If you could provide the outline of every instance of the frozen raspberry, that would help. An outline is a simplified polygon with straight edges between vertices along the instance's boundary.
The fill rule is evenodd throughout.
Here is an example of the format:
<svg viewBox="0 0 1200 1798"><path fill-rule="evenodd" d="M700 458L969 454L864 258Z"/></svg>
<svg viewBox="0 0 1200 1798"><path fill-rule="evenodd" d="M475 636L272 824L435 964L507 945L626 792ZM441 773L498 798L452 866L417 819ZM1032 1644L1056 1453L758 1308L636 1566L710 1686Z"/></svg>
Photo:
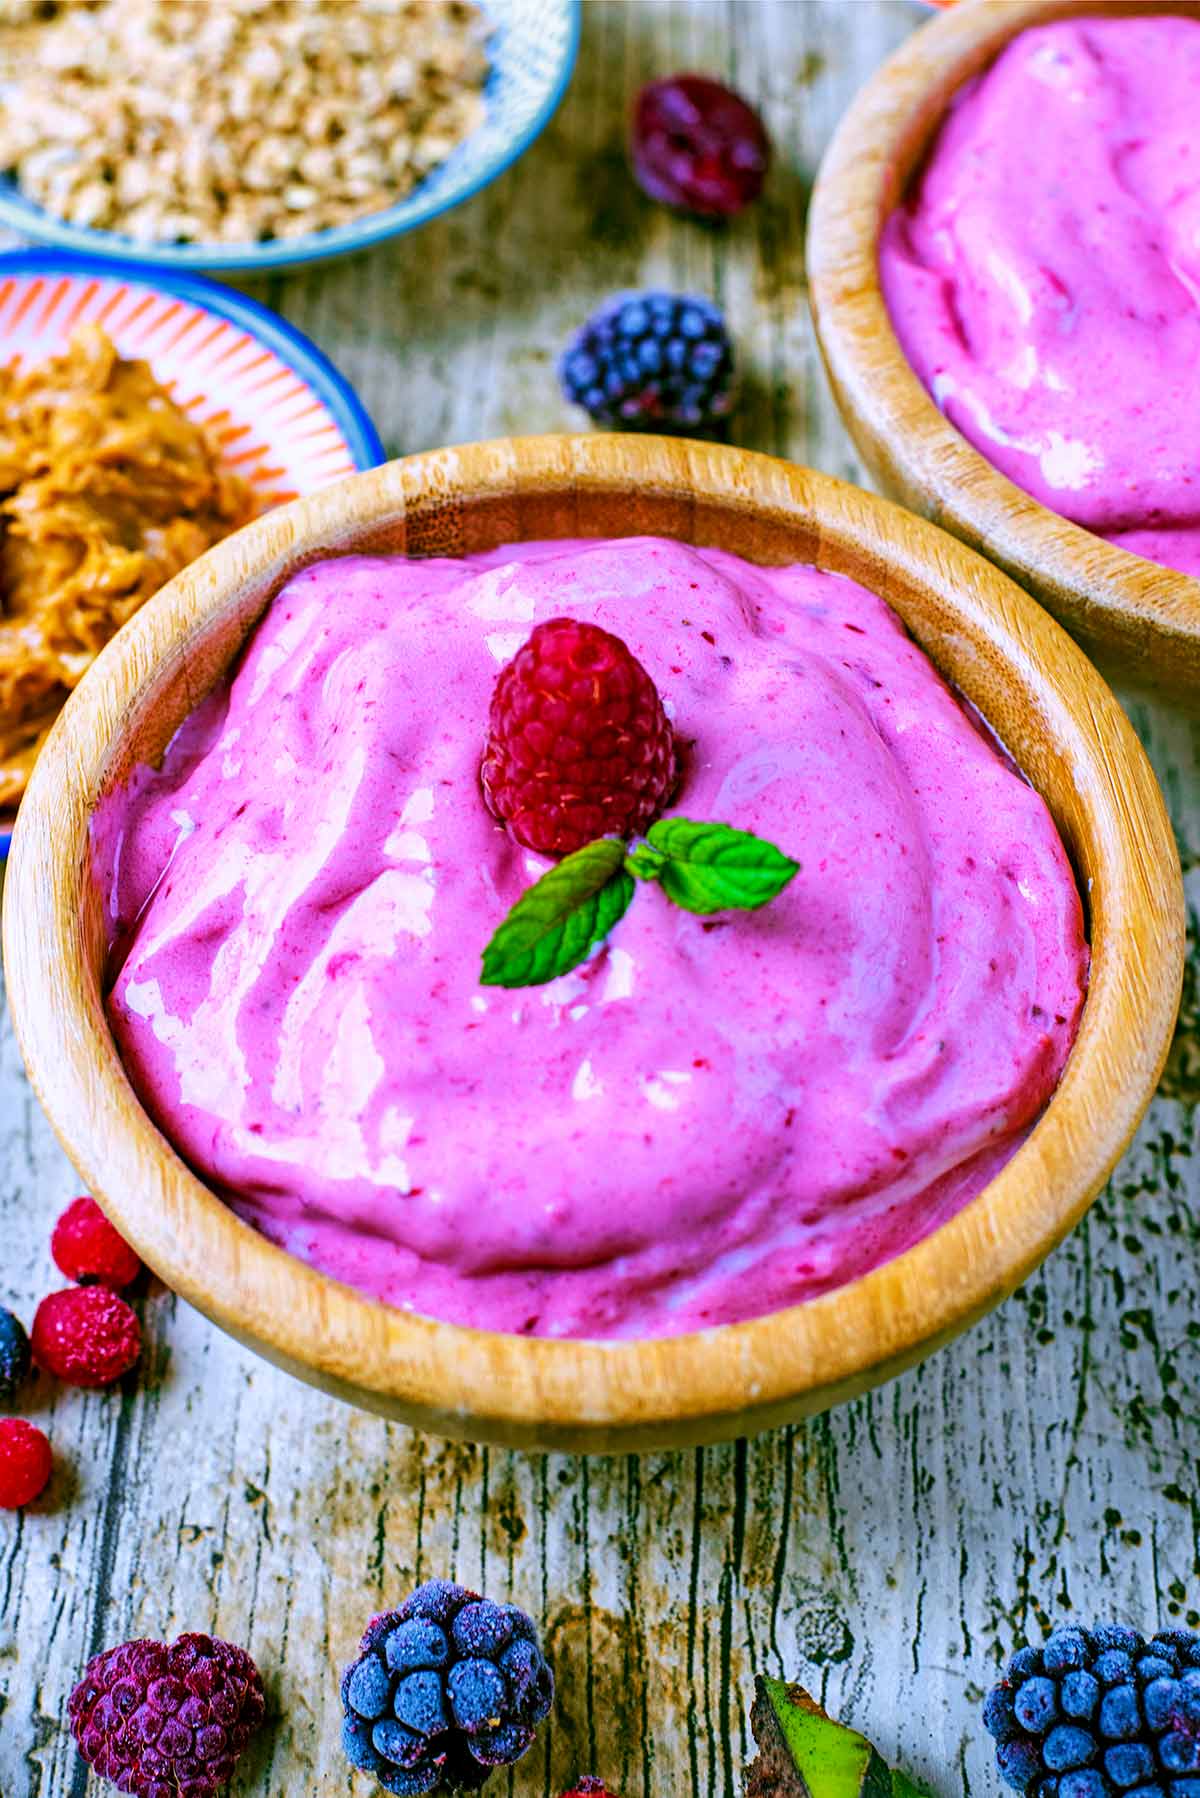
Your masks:
<svg viewBox="0 0 1200 1798"><path fill-rule="evenodd" d="M0 1508L18 1508L35 1500L47 1485L52 1469L52 1457L49 1443L44 1433L25 1420L17 1418L2 1418L0 1422Z"/></svg>
<svg viewBox="0 0 1200 1798"><path fill-rule="evenodd" d="M26 1331L16 1316L4 1307L0 1307L0 1399L10 1399L28 1375L30 1367L30 1347Z"/></svg>
<svg viewBox="0 0 1200 1798"><path fill-rule="evenodd" d="M760 197L770 159L770 143L760 116L742 97L720 83L701 75L683 74L648 83L636 97L632 119L631 156L636 179L649 198L709 219L733 216Z"/></svg>
<svg viewBox="0 0 1200 1798"><path fill-rule="evenodd" d="M622 640L590 623L559 617L539 625L496 681L481 775L485 797L493 814L508 825L517 841L543 855L563 856L602 836L626 836L647 826L669 798L676 782L676 755L672 729L653 681Z"/></svg>
<svg viewBox="0 0 1200 1798"><path fill-rule="evenodd" d="M94 1656L67 1702L70 1727L82 1757L95 1771L135 1798L215 1798L228 1782L248 1741L264 1720L265 1702L261 1676L248 1653L232 1643L200 1634L183 1634L172 1645L145 1639L132 1641Z"/></svg>
<svg viewBox="0 0 1200 1798"><path fill-rule="evenodd" d="M51 1236L51 1254L58 1268L67 1278L82 1283L97 1282L118 1291L131 1284L141 1271L142 1263L136 1253L120 1235L92 1198L84 1196L74 1200L61 1215Z"/></svg>
<svg viewBox="0 0 1200 1798"><path fill-rule="evenodd" d="M88 1388L107 1386L128 1371L141 1353L141 1333L137 1318L126 1302L104 1286L74 1287L50 1295L41 1302L35 1316L31 1339L33 1355L38 1365L68 1384Z"/></svg>
<svg viewBox="0 0 1200 1798"><path fill-rule="evenodd" d="M562 1798L618 1798L617 1794L612 1793L603 1780L586 1774L568 1791L562 1794Z"/></svg>

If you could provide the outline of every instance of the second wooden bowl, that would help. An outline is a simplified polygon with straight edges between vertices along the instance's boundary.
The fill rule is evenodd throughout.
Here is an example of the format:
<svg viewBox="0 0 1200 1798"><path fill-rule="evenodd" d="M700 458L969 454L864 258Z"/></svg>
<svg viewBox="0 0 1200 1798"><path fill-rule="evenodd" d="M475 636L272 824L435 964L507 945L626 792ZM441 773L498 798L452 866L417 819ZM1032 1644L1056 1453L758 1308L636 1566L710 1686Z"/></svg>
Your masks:
<svg viewBox="0 0 1200 1798"><path fill-rule="evenodd" d="M520 440L441 451L387 465L265 516L179 574L111 643L67 706L38 763L15 833L4 912L5 958L13 1016L33 1085L84 1182L154 1270L217 1323L279 1364L345 1398L445 1434L528 1446L606 1451L730 1437L830 1406L922 1359L1011 1291L1075 1223L1125 1147L1155 1086L1169 1041L1181 981L1184 907L1175 846L1155 779L1123 713L1089 663L1044 612L987 563L930 525L835 480L745 452L673 441L597 435ZM462 1329L376 1304L279 1250L242 1223L187 1167L143 1111L126 1078L104 1015L102 902L90 872L89 825L98 800L137 763L156 760L184 717L229 668L263 608L290 573L322 556L359 551L460 554L511 540L646 532L722 547L764 564L808 561L853 577L887 598L937 664L983 712L1048 801L1072 858L1089 913L1093 971L1079 1035L1061 1083L1039 1123L1001 1174L960 1214L914 1249L827 1297L746 1323L673 1339L607 1342L531 1339Z"/></svg>
<svg viewBox="0 0 1200 1798"><path fill-rule="evenodd" d="M867 465L883 489L987 554L1054 612L1114 673L1200 702L1200 581L1144 560L1050 511L995 469L942 414L910 366L891 325L877 270L881 225L899 203L959 88L986 67L1012 38L1029 26L1075 15L1178 12L1200 16L1199 0L1057 0L966 0L918 30L861 91L842 120L820 168L809 216L807 257L814 318L826 367L844 419Z"/></svg>

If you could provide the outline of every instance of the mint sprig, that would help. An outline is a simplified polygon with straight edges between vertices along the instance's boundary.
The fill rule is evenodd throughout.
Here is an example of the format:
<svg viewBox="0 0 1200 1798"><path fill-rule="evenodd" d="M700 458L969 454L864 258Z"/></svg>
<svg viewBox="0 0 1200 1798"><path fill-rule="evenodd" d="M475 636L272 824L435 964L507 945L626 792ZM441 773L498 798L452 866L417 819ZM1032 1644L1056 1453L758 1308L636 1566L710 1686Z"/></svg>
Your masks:
<svg viewBox="0 0 1200 1798"><path fill-rule="evenodd" d="M728 909L755 910L777 896L797 872L800 865L766 840L724 824L695 822L679 817L668 817L651 824L644 846L637 847L626 859L626 867L639 878L658 881L670 901L694 914L707 915Z"/></svg>
<svg viewBox="0 0 1200 1798"><path fill-rule="evenodd" d="M799 870L800 864L760 837L720 823L702 823L672 816L653 823L643 841L629 851L618 838L602 838L564 858L521 896L484 949L481 983L511 988L543 984L579 965L622 917L632 901L635 881L658 884L669 901L699 916L726 910L756 910L778 895Z"/></svg>

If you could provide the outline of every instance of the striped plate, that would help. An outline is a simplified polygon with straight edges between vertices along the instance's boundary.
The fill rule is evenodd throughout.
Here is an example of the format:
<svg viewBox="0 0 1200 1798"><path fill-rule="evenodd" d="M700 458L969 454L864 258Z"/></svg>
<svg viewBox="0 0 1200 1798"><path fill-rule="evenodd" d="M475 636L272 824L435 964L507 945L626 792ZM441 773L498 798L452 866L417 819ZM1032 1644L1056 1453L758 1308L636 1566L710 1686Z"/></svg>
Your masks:
<svg viewBox="0 0 1200 1798"><path fill-rule="evenodd" d="M353 390L309 340L264 307L233 290L200 277L140 268L115 270L110 262L61 251L28 250L0 255L0 361L30 365L63 349L73 330L87 321L102 326L122 354L147 360L161 384L184 409L211 428L225 448L227 461L256 489L265 506L310 493L335 480L385 460L381 441ZM8 851L8 832L0 828L0 857Z"/></svg>

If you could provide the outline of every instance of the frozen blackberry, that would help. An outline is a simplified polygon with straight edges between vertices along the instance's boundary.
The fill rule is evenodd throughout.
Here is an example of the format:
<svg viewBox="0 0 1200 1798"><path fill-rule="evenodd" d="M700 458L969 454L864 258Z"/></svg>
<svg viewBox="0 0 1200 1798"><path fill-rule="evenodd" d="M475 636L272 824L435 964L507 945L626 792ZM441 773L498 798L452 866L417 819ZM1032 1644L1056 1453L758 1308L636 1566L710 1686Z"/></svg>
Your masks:
<svg viewBox="0 0 1200 1798"><path fill-rule="evenodd" d="M373 1618L362 1639L358 1658L345 1670L341 1688L344 1711L343 1746L350 1765L374 1775L385 1792L403 1794L473 1791L481 1787L492 1769L521 1759L553 1701L554 1683L530 1618L515 1606L498 1604L446 1581L435 1581L419 1587L399 1609Z"/></svg>
<svg viewBox="0 0 1200 1798"><path fill-rule="evenodd" d="M586 409L596 422L627 428L694 430L726 415L736 402L734 350L721 309L704 297L653 291L616 295L597 310L570 342L559 368L565 397Z"/></svg>
<svg viewBox="0 0 1200 1798"><path fill-rule="evenodd" d="M6 1401L12 1397L28 1375L31 1362L30 1342L25 1329L12 1312L0 1305L0 1401Z"/></svg>
<svg viewBox="0 0 1200 1798"><path fill-rule="evenodd" d="M1056 1630L1040 1648L1026 1647L1014 1654L1002 1680L989 1692L983 1707L983 1723L996 1742L996 1763L1005 1782L1032 1798L1200 1798L1200 1635L1184 1630L1165 1631L1148 1640L1124 1625L1106 1624L1089 1629L1073 1626Z"/></svg>

